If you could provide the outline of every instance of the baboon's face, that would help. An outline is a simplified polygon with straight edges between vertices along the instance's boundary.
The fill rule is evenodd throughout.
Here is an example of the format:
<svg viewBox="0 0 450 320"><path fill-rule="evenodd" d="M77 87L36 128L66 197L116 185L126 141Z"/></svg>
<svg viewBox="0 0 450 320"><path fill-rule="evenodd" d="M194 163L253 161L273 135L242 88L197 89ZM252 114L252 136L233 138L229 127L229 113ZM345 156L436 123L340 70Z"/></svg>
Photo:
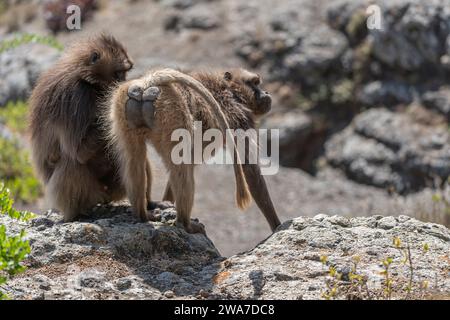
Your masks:
<svg viewBox="0 0 450 320"><path fill-rule="evenodd" d="M225 72L224 78L229 84L234 97L237 102L244 104L249 108L257 115L261 115L270 111L272 99L269 93L261 89L261 79L259 75L253 73L243 69L239 69L231 72Z"/></svg>
<svg viewBox="0 0 450 320"><path fill-rule="evenodd" d="M86 69L85 80L93 84L108 85L114 82L120 82L126 80L126 73L133 67L133 63L123 46L116 40L112 37L108 36L101 36L92 42L83 60Z"/></svg>

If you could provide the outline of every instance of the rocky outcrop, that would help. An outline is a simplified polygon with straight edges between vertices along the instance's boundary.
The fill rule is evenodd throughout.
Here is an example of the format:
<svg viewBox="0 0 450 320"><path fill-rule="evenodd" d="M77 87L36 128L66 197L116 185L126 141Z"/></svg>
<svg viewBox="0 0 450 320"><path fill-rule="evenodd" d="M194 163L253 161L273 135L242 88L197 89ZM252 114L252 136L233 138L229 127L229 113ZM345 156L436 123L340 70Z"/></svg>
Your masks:
<svg viewBox="0 0 450 320"><path fill-rule="evenodd" d="M383 290L382 261L391 257L390 271L396 282L392 297L401 298L404 291L399 289L409 280L409 267L402 263L401 246L409 245L414 268L413 279L414 291L427 280L429 284L428 290L416 291L422 294L450 294L449 260L450 244L450 230L440 225L421 222L407 216L391 217L376 216L350 219L339 216L318 215L313 218L300 217L283 223L274 234L249 251L226 258L221 257L210 240L202 234L187 234L183 229L170 225L174 218L173 207L157 213L162 222L140 223L131 215L127 206L98 207L94 217L71 223L61 223L58 215L50 212L27 223L19 223L1 215L0 220L12 234L25 227L33 250L27 260L28 270L10 281L1 289L16 299L168 299L172 298L209 299L319 299L327 290L331 268L342 274L338 284L340 295L335 298L348 298L349 277L356 274L364 278L374 299ZM394 238L400 239L402 245L395 247L392 243ZM358 261L356 270L351 271L357 256Z"/></svg>
<svg viewBox="0 0 450 320"><path fill-rule="evenodd" d="M167 16L164 23L164 29L169 30L179 31L183 29L194 29L207 30L216 28L220 26L221 24L220 18L213 12L206 8L199 9L195 8L176 12Z"/></svg>
<svg viewBox="0 0 450 320"><path fill-rule="evenodd" d="M31 43L12 49L8 50L0 54L0 107L6 105L7 101L26 100L31 92L33 86L41 72L49 68L56 60L60 53L57 50L44 45Z"/></svg>
<svg viewBox="0 0 450 320"><path fill-rule="evenodd" d="M434 132L433 124L423 125L421 130L413 132L406 127L417 127L413 119L396 114L398 110L416 104L420 104L448 122L450 101L447 85L449 74L450 13L446 0L422 1L416 0L376 1L379 12L372 10L367 11L369 4L362 0L331 1L325 5L305 1L302 7L287 0L279 3L273 11L266 13L248 10L249 24L242 28L236 28L234 43L236 54L243 58L250 66L262 69L270 75L270 79L290 84L298 92L297 105L303 107L303 101L307 102L303 117L310 120L306 132L304 124L296 126L297 134L289 129L298 118L301 111L295 110L268 119L268 123L278 124L280 118L292 120L280 124L283 134L282 144L288 146L282 153L281 164L306 169L309 162L312 167L321 154L326 140L327 157L332 165L338 165L346 171L349 177L357 181L381 187L394 185L394 191L402 192L421 189L437 176L442 180L448 176L448 156L445 150L449 147L446 139L438 156L434 150L431 156L419 150L418 143L401 151L386 149L382 145L398 143L394 141L385 141L398 136L386 134L383 143L377 145L377 137L359 135L347 142L342 141L350 137L353 125L342 131L350 122L358 122L360 112L370 108L390 108L395 119L401 119L400 136L405 130L405 141L422 141L421 131ZM344 143L347 149L352 149L350 159L342 159ZM371 22L377 13L381 21L379 27ZM361 157L361 147L374 154ZM267 21L264 28L258 22L252 23L254 19ZM325 17L326 23L317 23L319 17ZM401 162L404 158L409 163L403 168ZM387 132L392 133L393 127L388 125ZM336 150L336 154L331 155L329 149ZM333 138L337 132L341 140ZM381 152L377 155L372 147ZM375 125L381 121L374 118ZM429 147L431 142L425 142Z"/></svg>
<svg viewBox="0 0 450 320"><path fill-rule="evenodd" d="M446 116L448 122L450 122L450 88L446 87L441 87L439 90L435 91L426 92L422 97L422 101L425 106L437 111Z"/></svg>
<svg viewBox="0 0 450 320"><path fill-rule="evenodd" d="M217 11L213 9L214 2L218 0L166 0L161 2L165 7L177 9L172 11L164 18L164 29L167 30L180 31L183 29L191 29L208 30L220 27L222 23ZM200 3L204 5L199 6Z"/></svg>
<svg viewBox="0 0 450 320"><path fill-rule="evenodd" d="M391 188L401 193L416 191L426 186L437 187L441 183L446 181L450 175L450 136L445 125L441 126L427 126L414 121L411 115L391 112L386 109L372 109L357 116L351 126L336 135L326 143L326 156L330 164L342 168L352 178L360 182L384 188Z"/></svg>
<svg viewBox="0 0 450 320"><path fill-rule="evenodd" d="M291 112L276 114L264 120L262 127L270 130L274 129L279 130L279 150L280 162L282 165L294 167L301 167L303 163L299 163L299 159L304 158L303 154L307 148L312 134L313 125L310 117L300 110ZM272 136L268 135L269 139Z"/></svg>

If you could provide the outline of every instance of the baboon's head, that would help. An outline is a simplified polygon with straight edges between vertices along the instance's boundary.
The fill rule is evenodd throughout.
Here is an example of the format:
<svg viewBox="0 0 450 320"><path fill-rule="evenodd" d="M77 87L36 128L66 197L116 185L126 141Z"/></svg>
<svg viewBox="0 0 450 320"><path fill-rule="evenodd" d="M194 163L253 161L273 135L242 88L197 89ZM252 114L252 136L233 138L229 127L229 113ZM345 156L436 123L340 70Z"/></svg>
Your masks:
<svg viewBox="0 0 450 320"><path fill-rule="evenodd" d="M269 93L260 89L261 81L260 76L244 69L237 69L235 70L224 72L224 79L228 85L233 95L233 97L237 102L242 104L253 111L255 115L261 115L270 111L272 99Z"/></svg>
<svg viewBox="0 0 450 320"><path fill-rule="evenodd" d="M133 66L132 60L130 59L124 46L113 37L108 35L103 34L92 39L87 40L79 44L75 44L74 52L69 53L69 57L76 59L81 78L91 84L104 86L109 85L115 82L120 82L126 80L126 74Z"/></svg>

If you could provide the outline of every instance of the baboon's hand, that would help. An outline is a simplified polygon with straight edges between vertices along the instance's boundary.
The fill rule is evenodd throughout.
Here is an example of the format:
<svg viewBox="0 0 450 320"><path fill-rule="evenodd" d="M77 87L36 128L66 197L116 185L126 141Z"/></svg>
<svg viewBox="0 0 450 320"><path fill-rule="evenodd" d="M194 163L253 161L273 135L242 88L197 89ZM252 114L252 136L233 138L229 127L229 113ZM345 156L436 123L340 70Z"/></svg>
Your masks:
<svg viewBox="0 0 450 320"><path fill-rule="evenodd" d="M126 117L128 124L129 128L135 129L143 127L151 128L153 127L154 115L155 110L154 103L159 96L160 92L159 87L150 87L145 89L136 84L132 84L128 89L127 93L129 98L126 104Z"/></svg>

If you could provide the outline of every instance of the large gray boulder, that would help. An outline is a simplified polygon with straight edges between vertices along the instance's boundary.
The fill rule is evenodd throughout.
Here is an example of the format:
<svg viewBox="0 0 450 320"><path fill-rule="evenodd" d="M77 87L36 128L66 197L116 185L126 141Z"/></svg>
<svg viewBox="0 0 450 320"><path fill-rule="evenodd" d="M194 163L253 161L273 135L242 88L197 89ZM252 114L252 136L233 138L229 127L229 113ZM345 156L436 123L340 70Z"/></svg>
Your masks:
<svg viewBox="0 0 450 320"><path fill-rule="evenodd" d="M341 132L333 136L326 144L326 156L330 164L341 168L352 178L360 182L385 188L391 188L401 193L405 193L423 188L428 185L432 187L447 180L450 175L450 136L446 126L427 126L413 120L411 115L393 112L382 108L380 109L371 109L358 115L350 126Z"/></svg>
<svg viewBox="0 0 450 320"><path fill-rule="evenodd" d="M338 284L340 295L336 298L351 298L347 288L355 257L359 257L358 269L353 273L363 276L372 294L383 292L382 260L392 258L391 273L396 282L393 298L403 298L405 293L401 289L409 280L409 267L401 262L403 255L392 243L394 238L400 238L403 248L409 243L414 270L413 279L414 293L426 280L430 285L425 294L450 294L449 262L450 242L450 230L440 225L421 222L407 216L391 217L374 216L348 219L340 216L317 215L313 218L300 217L286 222L271 236L251 250L227 258L221 257L210 240L202 234L187 234L183 229L170 225L174 218L174 209L170 208L160 212L161 222L140 223L130 214L128 206L99 207L94 217L71 223L61 223L58 215L50 212L27 223L20 223L0 214L0 223L5 225L11 234L25 228L33 250L27 260L28 270L14 278L1 288L12 298L19 299L163 299L171 298L204 299L320 299L327 289L327 282L332 280L329 274L331 267L343 275ZM424 244L430 249L425 253Z"/></svg>
<svg viewBox="0 0 450 320"><path fill-rule="evenodd" d="M450 122L450 87L443 86L436 91L429 91L422 95L422 101L425 106L438 112L446 116L448 122Z"/></svg>
<svg viewBox="0 0 450 320"><path fill-rule="evenodd" d="M300 110L296 110L274 114L263 120L262 127L270 130L274 129L279 131L279 163L285 166L295 167L302 166L298 159L301 159L309 141L313 128L312 120L309 116ZM271 136L269 133L268 137L271 142Z"/></svg>
<svg viewBox="0 0 450 320"><path fill-rule="evenodd" d="M50 67L56 60L59 56L60 52L53 48L40 44L29 43L6 51L0 54L0 107L5 105L8 101L25 100L27 99L37 79L42 72Z"/></svg>
<svg viewBox="0 0 450 320"><path fill-rule="evenodd" d="M423 68L439 68L443 61L442 57L448 54L447 40L450 33L450 12L447 0L434 0L425 2L418 0L379 0L374 3L381 11L381 29L373 28L367 29L364 19L358 19L364 16L369 5L367 1L359 0L334 1L329 7L327 14L330 25L346 34L348 38L353 39L358 31L364 29L372 48L372 54L375 59L381 62L387 67L402 72L428 71Z"/></svg>

